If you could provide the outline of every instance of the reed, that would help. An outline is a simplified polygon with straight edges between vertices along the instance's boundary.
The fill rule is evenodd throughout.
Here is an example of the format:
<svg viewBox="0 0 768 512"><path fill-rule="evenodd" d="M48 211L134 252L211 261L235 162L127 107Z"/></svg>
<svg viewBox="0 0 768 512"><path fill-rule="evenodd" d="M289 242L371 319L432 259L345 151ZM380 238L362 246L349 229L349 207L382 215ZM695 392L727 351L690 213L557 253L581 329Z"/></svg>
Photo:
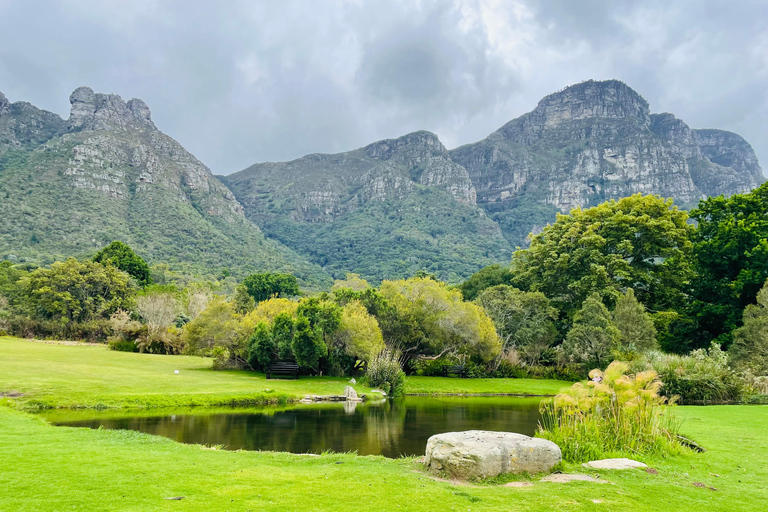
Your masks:
<svg viewBox="0 0 768 512"><path fill-rule="evenodd" d="M650 371L627 375L629 367L625 362L614 361L604 372L596 369L589 373L591 380L585 384L576 383L567 391L559 394L553 399L542 402L540 410L542 415L537 435L560 445L565 461L578 462L610 456L664 455L677 454L685 451L678 438L679 423L675 418L673 412L674 399L670 401L659 394L662 384L655 372Z"/></svg>

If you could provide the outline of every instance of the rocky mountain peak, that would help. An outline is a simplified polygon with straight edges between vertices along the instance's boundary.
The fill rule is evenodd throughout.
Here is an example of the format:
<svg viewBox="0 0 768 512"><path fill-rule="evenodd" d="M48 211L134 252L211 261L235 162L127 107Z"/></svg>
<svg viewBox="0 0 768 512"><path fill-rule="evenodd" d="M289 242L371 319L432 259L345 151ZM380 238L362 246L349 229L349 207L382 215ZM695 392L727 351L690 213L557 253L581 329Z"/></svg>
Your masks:
<svg viewBox="0 0 768 512"><path fill-rule="evenodd" d="M2 115L10 113L10 103L7 99L5 95L0 90L0 115Z"/></svg>
<svg viewBox="0 0 768 512"><path fill-rule="evenodd" d="M544 97L533 112L543 117L544 124L548 127L552 127L564 122L585 119L603 118L614 119L635 118L640 124L649 125L650 111L648 102L635 91L621 81L615 80L597 81L589 80L584 82L567 87L562 90Z"/></svg>
<svg viewBox="0 0 768 512"><path fill-rule="evenodd" d="M389 160L393 155L397 154L423 152L434 154L440 154L448 152L435 134L427 131L418 131L403 136L396 139L389 139L378 141L369 145L364 148L369 157L379 160Z"/></svg>
<svg viewBox="0 0 768 512"><path fill-rule="evenodd" d="M78 87L70 96L71 109L68 124L69 131L90 130L105 130L130 127L156 129L151 119L151 113L146 103L138 99L132 99L126 103L119 95L96 93L89 87Z"/></svg>

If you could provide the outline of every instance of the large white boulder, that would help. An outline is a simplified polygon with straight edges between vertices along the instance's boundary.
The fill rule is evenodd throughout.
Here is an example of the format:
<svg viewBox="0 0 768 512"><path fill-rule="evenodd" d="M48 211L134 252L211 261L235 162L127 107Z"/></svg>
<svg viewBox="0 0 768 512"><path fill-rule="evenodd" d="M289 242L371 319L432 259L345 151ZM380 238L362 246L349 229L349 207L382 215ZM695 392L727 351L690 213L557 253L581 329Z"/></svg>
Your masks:
<svg viewBox="0 0 768 512"><path fill-rule="evenodd" d="M446 473L457 479L489 478L506 473L535 473L548 472L561 461L561 450L556 444L550 441L515 433L473 430L473 431L443 433L430 437L427 442L425 464L432 471L438 473Z"/></svg>

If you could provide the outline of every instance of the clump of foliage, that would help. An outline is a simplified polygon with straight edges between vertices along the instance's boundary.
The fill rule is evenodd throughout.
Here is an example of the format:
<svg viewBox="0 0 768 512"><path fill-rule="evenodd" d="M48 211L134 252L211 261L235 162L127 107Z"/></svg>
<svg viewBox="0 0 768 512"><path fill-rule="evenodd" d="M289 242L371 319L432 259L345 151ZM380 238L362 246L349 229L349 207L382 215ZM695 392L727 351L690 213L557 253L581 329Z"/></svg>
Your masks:
<svg viewBox="0 0 768 512"><path fill-rule="evenodd" d="M139 256L127 245L119 241L114 241L94 256L93 261L105 264L108 262L117 268L127 273L136 280L141 288L152 283L152 277L149 267L144 259Z"/></svg>
<svg viewBox="0 0 768 512"><path fill-rule="evenodd" d="M568 333L561 347L562 353L567 361L589 367L605 368L613 359L613 354L619 340L620 332L613 324L610 313L601 300L600 296L596 291L585 300L582 307L575 315L573 327Z"/></svg>
<svg viewBox="0 0 768 512"><path fill-rule="evenodd" d="M370 287L368 282L357 274L353 273L347 273L345 280L335 280L331 290L332 291L347 289L357 292L363 291Z"/></svg>
<svg viewBox="0 0 768 512"><path fill-rule="evenodd" d="M119 310L110 316L109 322L113 334L107 339L109 348L112 350L130 352L136 352L140 350L135 341L140 337L146 335L147 328L139 322L132 319L130 314L124 310Z"/></svg>
<svg viewBox="0 0 768 512"><path fill-rule="evenodd" d="M558 316L557 310L550 306L549 300L540 292L525 292L507 285L498 285L486 289L478 296L477 301L493 321L497 332L501 340L502 348L500 355L515 351L528 366L540 363L543 352L551 347L558 335L554 323Z"/></svg>
<svg viewBox="0 0 768 512"><path fill-rule="evenodd" d="M72 257L65 261L53 263L50 268L38 268L22 278L19 283L23 289L28 309L32 316L64 322L85 322L98 318L106 318L119 309L130 310L133 291L129 275L113 266L89 261L80 262Z"/></svg>
<svg viewBox="0 0 768 512"><path fill-rule="evenodd" d="M522 290L542 291L567 318L572 318L590 294L597 293L605 304L612 307L624 289L634 287L640 301L654 311L675 310L683 305L685 288L691 276L690 259L691 247L690 236L694 228L687 222L688 214L674 206L672 200L665 200L657 196L636 194L619 200L612 200L588 209L575 209L568 215L558 214L556 222L544 228L541 233L532 237L530 248L516 251L512 261L513 284Z"/></svg>
<svg viewBox="0 0 768 512"><path fill-rule="evenodd" d="M277 347L268 324L262 321L258 323L248 341L248 352L247 359L252 368L266 369L270 364L276 360L277 352Z"/></svg>
<svg viewBox="0 0 768 512"><path fill-rule="evenodd" d="M747 194L736 194L727 198L722 196L709 198L700 202L697 208L691 212L691 217L699 224L693 235L693 260L697 275L692 284L692 301L681 324L677 326L674 337L668 347L680 352L694 348L707 347L711 339L717 339L726 349L731 341L731 333L741 325L743 308L755 302L756 295L768 277L768 218L765 213L768 209L768 182Z"/></svg>
<svg viewBox="0 0 768 512"><path fill-rule="evenodd" d="M444 283L427 278L412 278L407 280L391 281L384 281L380 288L381 295L394 307L401 322L407 331L402 333L397 346L404 354L424 354L438 357L447 354L474 357L481 361L491 361L499 352L501 347L493 322L479 305L463 301L460 291L449 289Z"/></svg>
<svg viewBox="0 0 768 512"><path fill-rule="evenodd" d="M180 354L185 347L180 331L176 328L175 324L179 311L179 304L174 294L164 287L156 286L146 289L136 297L136 310L146 325L146 333L138 338L137 343L140 352L145 352L167 354Z"/></svg>
<svg viewBox="0 0 768 512"><path fill-rule="evenodd" d="M656 329L652 318L643 305L636 299L633 289L629 288L617 301L612 314L612 320L619 333L617 351L617 358L622 359L630 358L647 351L657 349Z"/></svg>
<svg viewBox="0 0 768 512"><path fill-rule="evenodd" d="M629 368L626 363L615 361L606 368L605 372L595 369L590 372L591 381L586 384L576 383L567 391L557 395L554 399L543 402L540 409L542 416L536 436L553 441L560 446L564 460L576 463L621 454L635 456L639 454L669 455L681 453L685 450L677 438L679 425L675 420L665 397L658 395L662 385L653 371L639 373L633 376L626 374Z"/></svg>
<svg viewBox="0 0 768 512"><path fill-rule="evenodd" d="M290 274L272 273L261 273L259 274L252 274L245 278L242 282L248 293L257 303L268 299L272 297L289 296L296 296L300 294L299 286L296 277Z"/></svg>
<svg viewBox="0 0 768 512"><path fill-rule="evenodd" d="M465 300L470 301L475 300L481 292L491 287L502 285L509 285L512 280L512 274L509 269L496 264L482 268L482 269L473 274L465 281L458 286Z"/></svg>
<svg viewBox="0 0 768 512"><path fill-rule="evenodd" d="M303 367L317 369L321 357L327 355L327 347L323 339L320 328L313 329L308 319L303 316L299 316L294 325L294 334L292 344L292 350L298 364Z"/></svg>
<svg viewBox="0 0 768 512"><path fill-rule="evenodd" d="M688 355L667 354L651 350L632 363L635 370L655 371L663 383L661 393L670 398L676 396L685 403L728 402L738 400L742 395L743 379L729 367L727 353L722 351L718 343L713 341L709 349L696 349Z"/></svg>
<svg viewBox="0 0 768 512"><path fill-rule="evenodd" d="M384 349L370 360L366 373L366 378L370 386L382 389L387 394L391 396L398 396L402 395L405 385L405 375L400 360L397 353L390 349Z"/></svg>
<svg viewBox="0 0 768 512"><path fill-rule="evenodd" d="M227 351L229 355L236 359L240 355L244 354L249 333L242 325L240 316L234 311L234 306L231 302L216 296L200 314L184 326L182 338L188 345L190 353L203 355L212 354L212 350L218 347Z"/></svg>
<svg viewBox="0 0 768 512"><path fill-rule="evenodd" d="M728 351L732 365L736 368L747 371L756 376L768 376L768 280L765 284L757 295L757 304L751 304L746 307L743 314L743 326L734 331L734 341Z"/></svg>

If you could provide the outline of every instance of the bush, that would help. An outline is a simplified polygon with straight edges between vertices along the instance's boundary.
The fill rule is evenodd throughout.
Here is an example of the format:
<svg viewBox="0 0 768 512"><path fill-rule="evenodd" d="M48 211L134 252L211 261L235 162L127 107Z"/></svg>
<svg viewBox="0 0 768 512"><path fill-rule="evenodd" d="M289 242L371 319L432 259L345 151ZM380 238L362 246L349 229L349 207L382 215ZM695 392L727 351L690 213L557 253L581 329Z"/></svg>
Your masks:
<svg viewBox="0 0 768 512"><path fill-rule="evenodd" d="M256 327L248 342L247 361L254 368L266 369L276 358L277 352L277 347L270 331L269 325L265 322L259 322Z"/></svg>
<svg viewBox="0 0 768 512"><path fill-rule="evenodd" d="M405 383L405 374L402 369L398 355L393 351L389 349L384 349L379 354L372 358L368 365L366 376L368 383L371 387L377 387L383 389L389 396L399 396L403 394Z"/></svg>
<svg viewBox="0 0 768 512"><path fill-rule="evenodd" d="M622 454L636 456L640 454L670 455L686 451L677 438L678 425L669 407L663 407L667 399L659 395L662 384L654 371L642 372L632 376L625 375L629 368L626 363L615 361L608 366L604 373L597 369L590 371L591 381L586 384L576 383L567 392L557 395L554 399L542 402L540 410L543 415L536 435L559 444L564 459L571 462L579 462Z"/></svg>
<svg viewBox="0 0 768 512"><path fill-rule="evenodd" d="M709 350L697 349L687 356L667 354L656 351L649 352L633 363L633 370L651 370L656 372L663 383L661 393L667 397L678 396L681 402L689 403L725 402L738 400L743 392L743 380L728 365L727 355L716 342L713 342Z"/></svg>
<svg viewBox="0 0 768 512"><path fill-rule="evenodd" d="M134 340L127 340L120 338L115 338L117 339L112 339L108 342L108 346L110 350L129 352L139 352L139 348Z"/></svg>
<svg viewBox="0 0 768 512"><path fill-rule="evenodd" d="M443 357L444 358L430 359L426 359L424 358L412 360L412 365L413 373L418 376L443 376L442 367L444 365L457 364L455 360Z"/></svg>

